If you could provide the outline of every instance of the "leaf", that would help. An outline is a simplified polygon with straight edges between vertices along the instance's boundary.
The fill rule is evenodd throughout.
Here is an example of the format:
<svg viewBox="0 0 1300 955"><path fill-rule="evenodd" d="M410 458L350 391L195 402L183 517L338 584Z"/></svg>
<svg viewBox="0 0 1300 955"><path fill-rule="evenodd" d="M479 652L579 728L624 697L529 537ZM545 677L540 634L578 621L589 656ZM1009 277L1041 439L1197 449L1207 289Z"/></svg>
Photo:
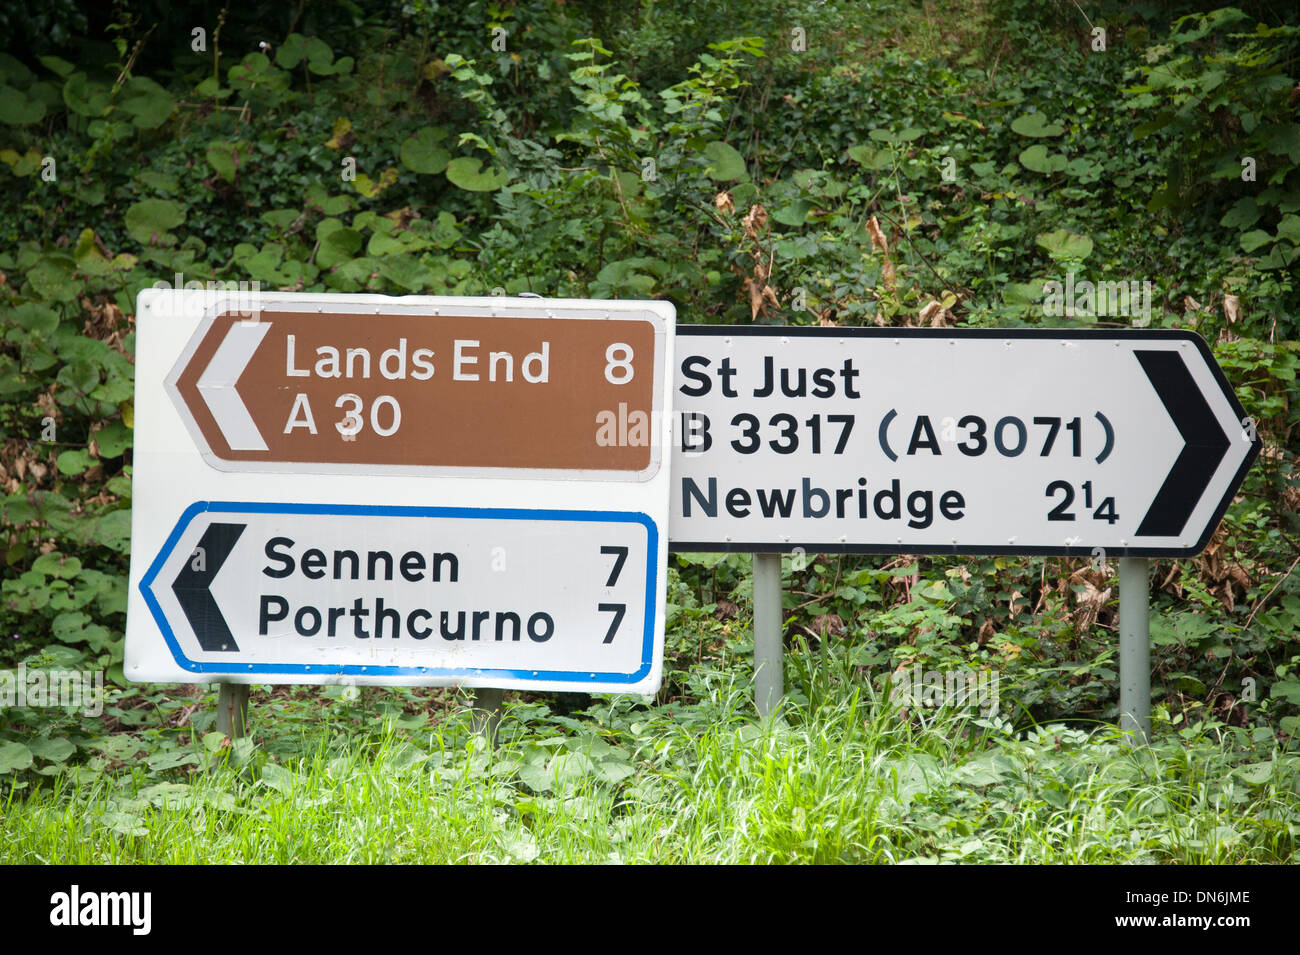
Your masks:
<svg viewBox="0 0 1300 955"><path fill-rule="evenodd" d="M323 268L332 268L352 258L360 248L362 243L362 235L358 230L342 227L333 230L320 239L320 247L317 253L316 262Z"/></svg>
<svg viewBox="0 0 1300 955"><path fill-rule="evenodd" d="M1064 170L1067 165L1067 158L1062 154L1049 154L1046 147L1040 143L1023 150L1019 157L1020 164L1031 171L1047 174Z"/></svg>
<svg viewBox="0 0 1300 955"><path fill-rule="evenodd" d="M703 150L703 154L710 164L707 174L714 180L732 180L746 177L747 173L745 161L739 152L725 142L713 141L706 144Z"/></svg>
<svg viewBox="0 0 1300 955"><path fill-rule="evenodd" d="M237 174L238 164L238 144L217 140L209 143L206 150L206 159L218 175L228 183L233 183Z"/></svg>
<svg viewBox="0 0 1300 955"><path fill-rule="evenodd" d="M1292 214L1287 214L1280 220L1276 233L1278 238L1283 238L1300 245L1300 216Z"/></svg>
<svg viewBox="0 0 1300 955"><path fill-rule="evenodd" d="M1089 256L1093 248L1093 242L1088 236L1070 233L1063 229L1037 235L1035 241L1041 247L1047 250L1053 259L1067 259L1081 261Z"/></svg>
<svg viewBox="0 0 1300 955"><path fill-rule="evenodd" d="M447 136L446 130L438 127L425 127L404 141L400 151L400 159L403 165L415 172L422 174L437 174L446 168L450 159L450 153L436 145Z"/></svg>
<svg viewBox="0 0 1300 955"><path fill-rule="evenodd" d="M475 157L459 157L449 162L445 170L446 178L454 185L467 191L482 192L495 191L505 185L509 177L504 171L496 168L482 169L482 160Z"/></svg>
<svg viewBox="0 0 1300 955"><path fill-rule="evenodd" d="M352 129L352 124L350 119L346 117L339 117L334 124L332 137L326 141L325 145L332 150L336 151L344 147L345 137L349 137Z"/></svg>
<svg viewBox="0 0 1300 955"><path fill-rule="evenodd" d="M43 336L51 334L58 326L59 318L56 312L44 305L36 303L23 303L7 313L6 320L12 322L32 332Z"/></svg>
<svg viewBox="0 0 1300 955"><path fill-rule="evenodd" d="M152 80L141 77L134 77L127 85L125 98L120 103L121 109L132 117L132 122L138 129L156 129L170 117L175 105L173 98L167 90Z"/></svg>
<svg viewBox="0 0 1300 955"><path fill-rule="evenodd" d="M1064 127L1056 123L1049 123L1042 112L1034 112L1020 116L1011 123L1012 130L1022 136L1037 137L1049 137L1061 135L1064 131Z"/></svg>
<svg viewBox="0 0 1300 955"><path fill-rule="evenodd" d="M59 57L51 55L37 57L40 63L61 77L66 77L75 70L75 66L67 61Z"/></svg>
<svg viewBox="0 0 1300 955"><path fill-rule="evenodd" d="M71 449L58 454L57 465L60 472L70 476L80 475L93 463L86 451L82 449Z"/></svg>
<svg viewBox="0 0 1300 955"><path fill-rule="evenodd" d="M39 101L28 99L25 94L11 87L0 84L0 121L8 125L27 125L40 121L45 115L45 104Z"/></svg>
<svg viewBox="0 0 1300 955"><path fill-rule="evenodd" d="M1264 230L1257 229L1240 236L1239 243L1242 249L1247 252L1251 252L1261 247L1274 241L1274 237Z"/></svg>
<svg viewBox="0 0 1300 955"><path fill-rule="evenodd" d="M113 459L121 456L132 443L132 435L127 426L121 421L113 421L93 434L101 459Z"/></svg>
<svg viewBox="0 0 1300 955"><path fill-rule="evenodd" d="M40 260L27 274L27 278L40 297L48 301L69 301L75 298L81 287L81 283L74 278L75 260L70 256L59 254L46 254Z"/></svg>
<svg viewBox="0 0 1300 955"><path fill-rule="evenodd" d="M186 218L185 208L177 202L161 199L146 199L133 204L125 213L125 222L129 234L140 243L147 246L153 243L155 239L160 240L169 236L168 230L183 223Z"/></svg>
<svg viewBox="0 0 1300 955"><path fill-rule="evenodd" d="M33 759L30 749L24 744L12 741L0 741L0 775L26 769L31 766Z"/></svg>
<svg viewBox="0 0 1300 955"><path fill-rule="evenodd" d="M75 751L75 745L63 738L37 738L28 740L27 747L33 755L52 762L59 763L65 762Z"/></svg>
<svg viewBox="0 0 1300 955"><path fill-rule="evenodd" d="M1261 217L1261 212L1254 197L1247 196L1239 199L1228 212L1221 217L1219 224L1229 228L1243 229L1253 225Z"/></svg>
<svg viewBox="0 0 1300 955"><path fill-rule="evenodd" d="M285 69L292 69L300 63L305 53L305 36L295 32L287 37L276 51L275 60L276 64Z"/></svg>
<svg viewBox="0 0 1300 955"><path fill-rule="evenodd" d="M806 220L808 212L813 208L813 202L803 199L798 199L789 205L783 207L772 214L771 218L782 224L794 227L801 226Z"/></svg>
<svg viewBox="0 0 1300 955"><path fill-rule="evenodd" d="M65 104L70 110L84 116L91 117L101 116L108 111L111 101L111 89L107 84L89 81L86 73L80 71L68 77L63 86L62 93Z"/></svg>

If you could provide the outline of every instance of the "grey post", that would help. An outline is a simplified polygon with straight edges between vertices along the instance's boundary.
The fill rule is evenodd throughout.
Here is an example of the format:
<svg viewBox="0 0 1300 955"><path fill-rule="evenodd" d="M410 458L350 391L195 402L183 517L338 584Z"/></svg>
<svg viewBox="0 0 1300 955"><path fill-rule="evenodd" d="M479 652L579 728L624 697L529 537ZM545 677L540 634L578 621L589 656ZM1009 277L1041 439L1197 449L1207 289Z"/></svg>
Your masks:
<svg viewBox="0 0 1300 955"><path fill-rule="evenodd" d="M782 558L780 554L753 554L755 703L760 717L766 718L775 712L783 695L783 626L782 589Z"/></svg>
<svg viewBox="0 0 1300 955"><path fill-rule="evenodd" d="M474 700L471 719L471 729L474 734L484 736L490 748L494 745L501 715L504 692L502 688L477 688L474 692Z"/></svg>
<svg viewBox="0 0 1300 955"><path fill-rule="evenodd" d="M1150 709L1150 672L1148 562L1145 558L1120 558L1119 563L1120 635L1120 682L1119 725L1121 730L1134 733L1136 742L1149 743L1151 732Z"/></svg>
<svg viewBox="0 0 1300 955"><path fill-rule="evenodd" d="M250 692L250 686L246 684L223 683L219 683L216 729L233 740L243 737L246 732L247 715Z"/></svg>

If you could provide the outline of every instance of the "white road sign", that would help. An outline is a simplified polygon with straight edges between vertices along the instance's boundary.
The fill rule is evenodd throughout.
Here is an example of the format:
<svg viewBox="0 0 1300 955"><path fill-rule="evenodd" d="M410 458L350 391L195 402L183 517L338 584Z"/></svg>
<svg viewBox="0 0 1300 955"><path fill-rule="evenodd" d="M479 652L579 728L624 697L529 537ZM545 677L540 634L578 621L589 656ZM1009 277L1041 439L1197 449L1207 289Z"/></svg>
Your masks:
<svg viewBox="0 0 1300 955"><path fill-rule="evenodd" d="M1103 548L1109 556L1187 556L1203 550L1261 445L1203 340L1183 331L985 330L686 326L678 329L670 545L675 550L1050 554L1088 556Z"/></svg>
<svg viewBox="0 0 1300 955"><path fill-rule="evenodd" d="M260 295L251 317L233 318L231 303L214 294L150 290L138 301L133 536L125 673L133 681L454 685L651 694L661 681L669 472L657 464L668 439L673 310L663 303L281 294ZM418 354L422 375L399 380L399 369ZM527 349L530 380L521 379ZM371 420L370 407L389 401Z"/></svg>

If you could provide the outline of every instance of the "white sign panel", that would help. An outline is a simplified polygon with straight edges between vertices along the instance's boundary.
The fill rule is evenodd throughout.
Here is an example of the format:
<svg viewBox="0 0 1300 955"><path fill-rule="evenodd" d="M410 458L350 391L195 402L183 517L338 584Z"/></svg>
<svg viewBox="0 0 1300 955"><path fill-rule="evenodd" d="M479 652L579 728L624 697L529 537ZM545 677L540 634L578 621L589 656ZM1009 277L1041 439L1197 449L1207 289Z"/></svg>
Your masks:
<svg viewBox="0 0 1300 955"><path fill-rule="evenodd" d="M675 550L811 551L885 553L1015 553L1089 556L1099 548L1112 556L1185 556L1202 551L1261 445L1204 342L1189 331L1121 331L721 327L689 326L677 330L671 546Z"/></svg>
<svg viewBox="0 0 1300 955"><path fill-rule="evenodd" d="M672 418L665 407L641 407L670 398L673 311L662 303L279 294L261 295L251 316L235 322L228 302L197 292L144 292L138 305L133 537L125 674L134 681L447 685L648 694L661 680L669 472L657 462ZM415 386L399 393L372 360L370 381L359 358L350 382L303 381L316 425L283 439L271 425L281 412L305 421L279 377L289 339L282 316L292 316L296 369L307 368L323 334L378 355L426 347L439 401L425 400ZM526 341L537 358L527 388L493 388L488 342ZM255 361L217 382L211 368L238 329L251 328L276 387L267 389ZM381 427L359 430L346 400L336 412L328 399L341 386L372 405L383 393L402 405L403 431L381 416ZM262 441L247 451L212 409L236 405L246 404ZM480 367L468 370L469 345L461 344L461 378L454 377L457 342L481 342ZM622 346L609 356L604 332L616 330ZM537 433L549 427L560 448L549 449ZM498 359L498 379L504 386L506 361ZM517 455L509 438L522 435Z"/></svg>

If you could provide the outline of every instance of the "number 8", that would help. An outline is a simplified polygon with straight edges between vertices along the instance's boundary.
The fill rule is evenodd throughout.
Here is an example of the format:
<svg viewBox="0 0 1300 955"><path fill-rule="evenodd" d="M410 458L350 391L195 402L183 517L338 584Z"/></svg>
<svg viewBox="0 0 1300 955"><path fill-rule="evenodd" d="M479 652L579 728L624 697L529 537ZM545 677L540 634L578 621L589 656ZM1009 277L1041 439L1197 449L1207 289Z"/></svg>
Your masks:
<svg viewBox="0 0 1300 955"><path fill-rule="evenodd" d="M634 370L631 364L635 353L629 344L617 342L608 346L605 352L606 366L604 372L605 377L608 382L615 385L623 385L631 382L634 376ZM620 352L626 356L622 358L614 357Z"/></svg>

